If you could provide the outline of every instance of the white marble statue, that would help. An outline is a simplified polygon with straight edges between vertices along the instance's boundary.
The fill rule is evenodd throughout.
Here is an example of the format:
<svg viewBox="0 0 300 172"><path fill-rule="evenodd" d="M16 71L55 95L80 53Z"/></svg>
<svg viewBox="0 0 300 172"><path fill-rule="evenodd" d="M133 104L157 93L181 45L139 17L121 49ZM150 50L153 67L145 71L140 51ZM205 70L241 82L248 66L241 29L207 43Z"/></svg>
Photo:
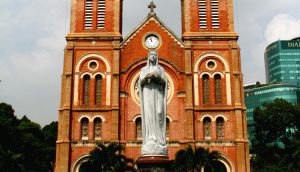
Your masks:
<svg viewBox="0 0 300 172"><path fill-rule="evenodd" d="M164 71L162 67L158 63L158 58L157 51L153 50L150 50L148 56L148 60L146 66L142 68L139 79L139 88L140 100L142 119L142 130L143 142L141 150L141 156L150 155L167 155L166 136L166 115L167 93L167 79Z"/></svg>

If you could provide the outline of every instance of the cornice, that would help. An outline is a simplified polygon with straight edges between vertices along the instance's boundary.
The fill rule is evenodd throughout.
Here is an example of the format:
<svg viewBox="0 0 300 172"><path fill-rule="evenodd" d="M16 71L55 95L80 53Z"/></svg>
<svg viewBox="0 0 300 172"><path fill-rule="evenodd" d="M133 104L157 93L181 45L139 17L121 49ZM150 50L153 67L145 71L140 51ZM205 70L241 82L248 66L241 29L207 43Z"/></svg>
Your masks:
<svg viewBox="0 0 300 172"><path fill-rule="evenodd" d="M233 32L185 32L182 37L183 37L183 40L208 40L206 39L215 40L238 40L238 36L237 33Z"/></svg>
<svg viewBox="0 0 300 172"><path fill-rule="evenodd" d="M120 33L116 32L92 32L90 33L70 33L66 36L66 40L68 41L81 40L93 40L91 41L103 40L103 41L107 40L111 41L112 40L122 40L122 35Z"/></svg>

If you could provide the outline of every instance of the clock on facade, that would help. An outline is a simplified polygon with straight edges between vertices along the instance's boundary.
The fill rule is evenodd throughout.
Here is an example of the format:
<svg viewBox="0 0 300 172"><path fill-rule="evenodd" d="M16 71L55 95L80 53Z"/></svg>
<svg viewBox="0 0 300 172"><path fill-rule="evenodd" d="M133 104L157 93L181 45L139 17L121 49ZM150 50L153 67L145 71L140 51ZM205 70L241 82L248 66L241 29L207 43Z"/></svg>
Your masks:
<svg viewBox="0 0 300 172"><path fill-rule="evenodd" d="M155 49L159 46L160 42L160 41L159 37L153 34L149 34L151 35L146 36L145 41L144 43L147 48L150 49Z"/></svg>

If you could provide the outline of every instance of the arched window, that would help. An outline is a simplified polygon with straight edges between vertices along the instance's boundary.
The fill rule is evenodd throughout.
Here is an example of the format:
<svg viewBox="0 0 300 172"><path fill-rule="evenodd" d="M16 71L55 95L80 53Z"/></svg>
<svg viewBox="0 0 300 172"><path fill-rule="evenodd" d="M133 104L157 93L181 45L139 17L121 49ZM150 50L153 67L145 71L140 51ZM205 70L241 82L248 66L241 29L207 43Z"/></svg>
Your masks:
<svg viewBox="0 0 300 172"><path fill-rule="evenodd" d="M88 161L84 161L86 162L81 163L79 167L79 170L77 171L81 172L85 172L89 171L89 166L90 166Z"/></svg>
<svg viewBox="0 0 300 172"><path fill-rule="evenodd" d="M211 165L212 166L205 166L204 168L204 172L212 172L216 170L216 168L218 172L227 172L227 168L226 167L222 162L218 161L213 161Z"/></svg>
<svg viewBox="0 0 300 172"><path fill-rule="evenodd" d="M221 80L221 76L218 74L216 74L214 78L215 92L215 103L217 104L221 104L222 102L222 89Z"/></svg>
<svg viewBox="0 0 300 172"><path fill-rule="evenodd" d="M136 122L136 140L142 140L142 124L141 117L138 117L135 122Z"/></svg>
<svg viewBox="0 0 300 172"><path fill-rule="evenodd" d="M94 121L94 136L95 140L100 140L102 136L102 122L101 118L96 118Z"/></svg>
<svg viewBox="0 0 300 172"><path fill-rule="evenodd" d="M101 103L102 87L102 77L101 75L97 75L95 78L95 103L96 105L100 105Z"/></svg>
<svg viewBox="0 0 300 172"><path fill-rule="evenodd" d="M217 139L221 139L224 138L224 119L222 117L218 117L216 121L217 125Z"/></svg>
<svg viewBox="0 0 300 172"><path fill-rule="evenodd" d="M211 139L211 119L209 117L205 117L203 120L204 135L204 139Z"/></svg>
<svg viewBox="0 0 300 172"><path fill-rule="evenodd" d="M81 123L81 139L84 140L88 140L88 119L86 118L82 118Z"/></svg>
<svg viewBox="0 0 300 172"><path fill-rule="evenodd" d="M206 73L205 76L204 74L202 78L203 82L202 81L203 85L203 103L205 104L209 104L210 100L210 91L209 87L210 87L209 81L209 77Z"/></svg>
<svg viewBox="0 0 300 172"><path fill-rule="evenodd" d="M83 103L84 105L88 105L89 103L90 86L90 77L89 75L85 75L83 78Z"/></svg>
<svg viewBox="0 0 300 172"><path fill-rule="evenodd" d="M166 140L169 140L170 132L170 121L168 117L166 120Z"/></svg>

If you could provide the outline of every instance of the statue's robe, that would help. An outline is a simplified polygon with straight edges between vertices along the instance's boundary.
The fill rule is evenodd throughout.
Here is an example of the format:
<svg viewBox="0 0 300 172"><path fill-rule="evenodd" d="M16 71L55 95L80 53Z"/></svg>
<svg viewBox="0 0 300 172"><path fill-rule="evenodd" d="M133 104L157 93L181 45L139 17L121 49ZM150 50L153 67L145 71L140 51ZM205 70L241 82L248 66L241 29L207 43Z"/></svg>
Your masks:
<svg viewBox="0 0 300 172"><path fill-rule="evenodd" d="M150 63L148 58L147 66L143 67L140 74L139 85L139 90L141 110L142 120L142 128L143 142L141 152L142 155L167 155L166 138L166 114L167 92L167 81L165 73L162 67L158 65L158 58L156 61L156 65L150 68ZM148 73L158 73L157 77L153 76L149 79L145 78Z"/></svg>

